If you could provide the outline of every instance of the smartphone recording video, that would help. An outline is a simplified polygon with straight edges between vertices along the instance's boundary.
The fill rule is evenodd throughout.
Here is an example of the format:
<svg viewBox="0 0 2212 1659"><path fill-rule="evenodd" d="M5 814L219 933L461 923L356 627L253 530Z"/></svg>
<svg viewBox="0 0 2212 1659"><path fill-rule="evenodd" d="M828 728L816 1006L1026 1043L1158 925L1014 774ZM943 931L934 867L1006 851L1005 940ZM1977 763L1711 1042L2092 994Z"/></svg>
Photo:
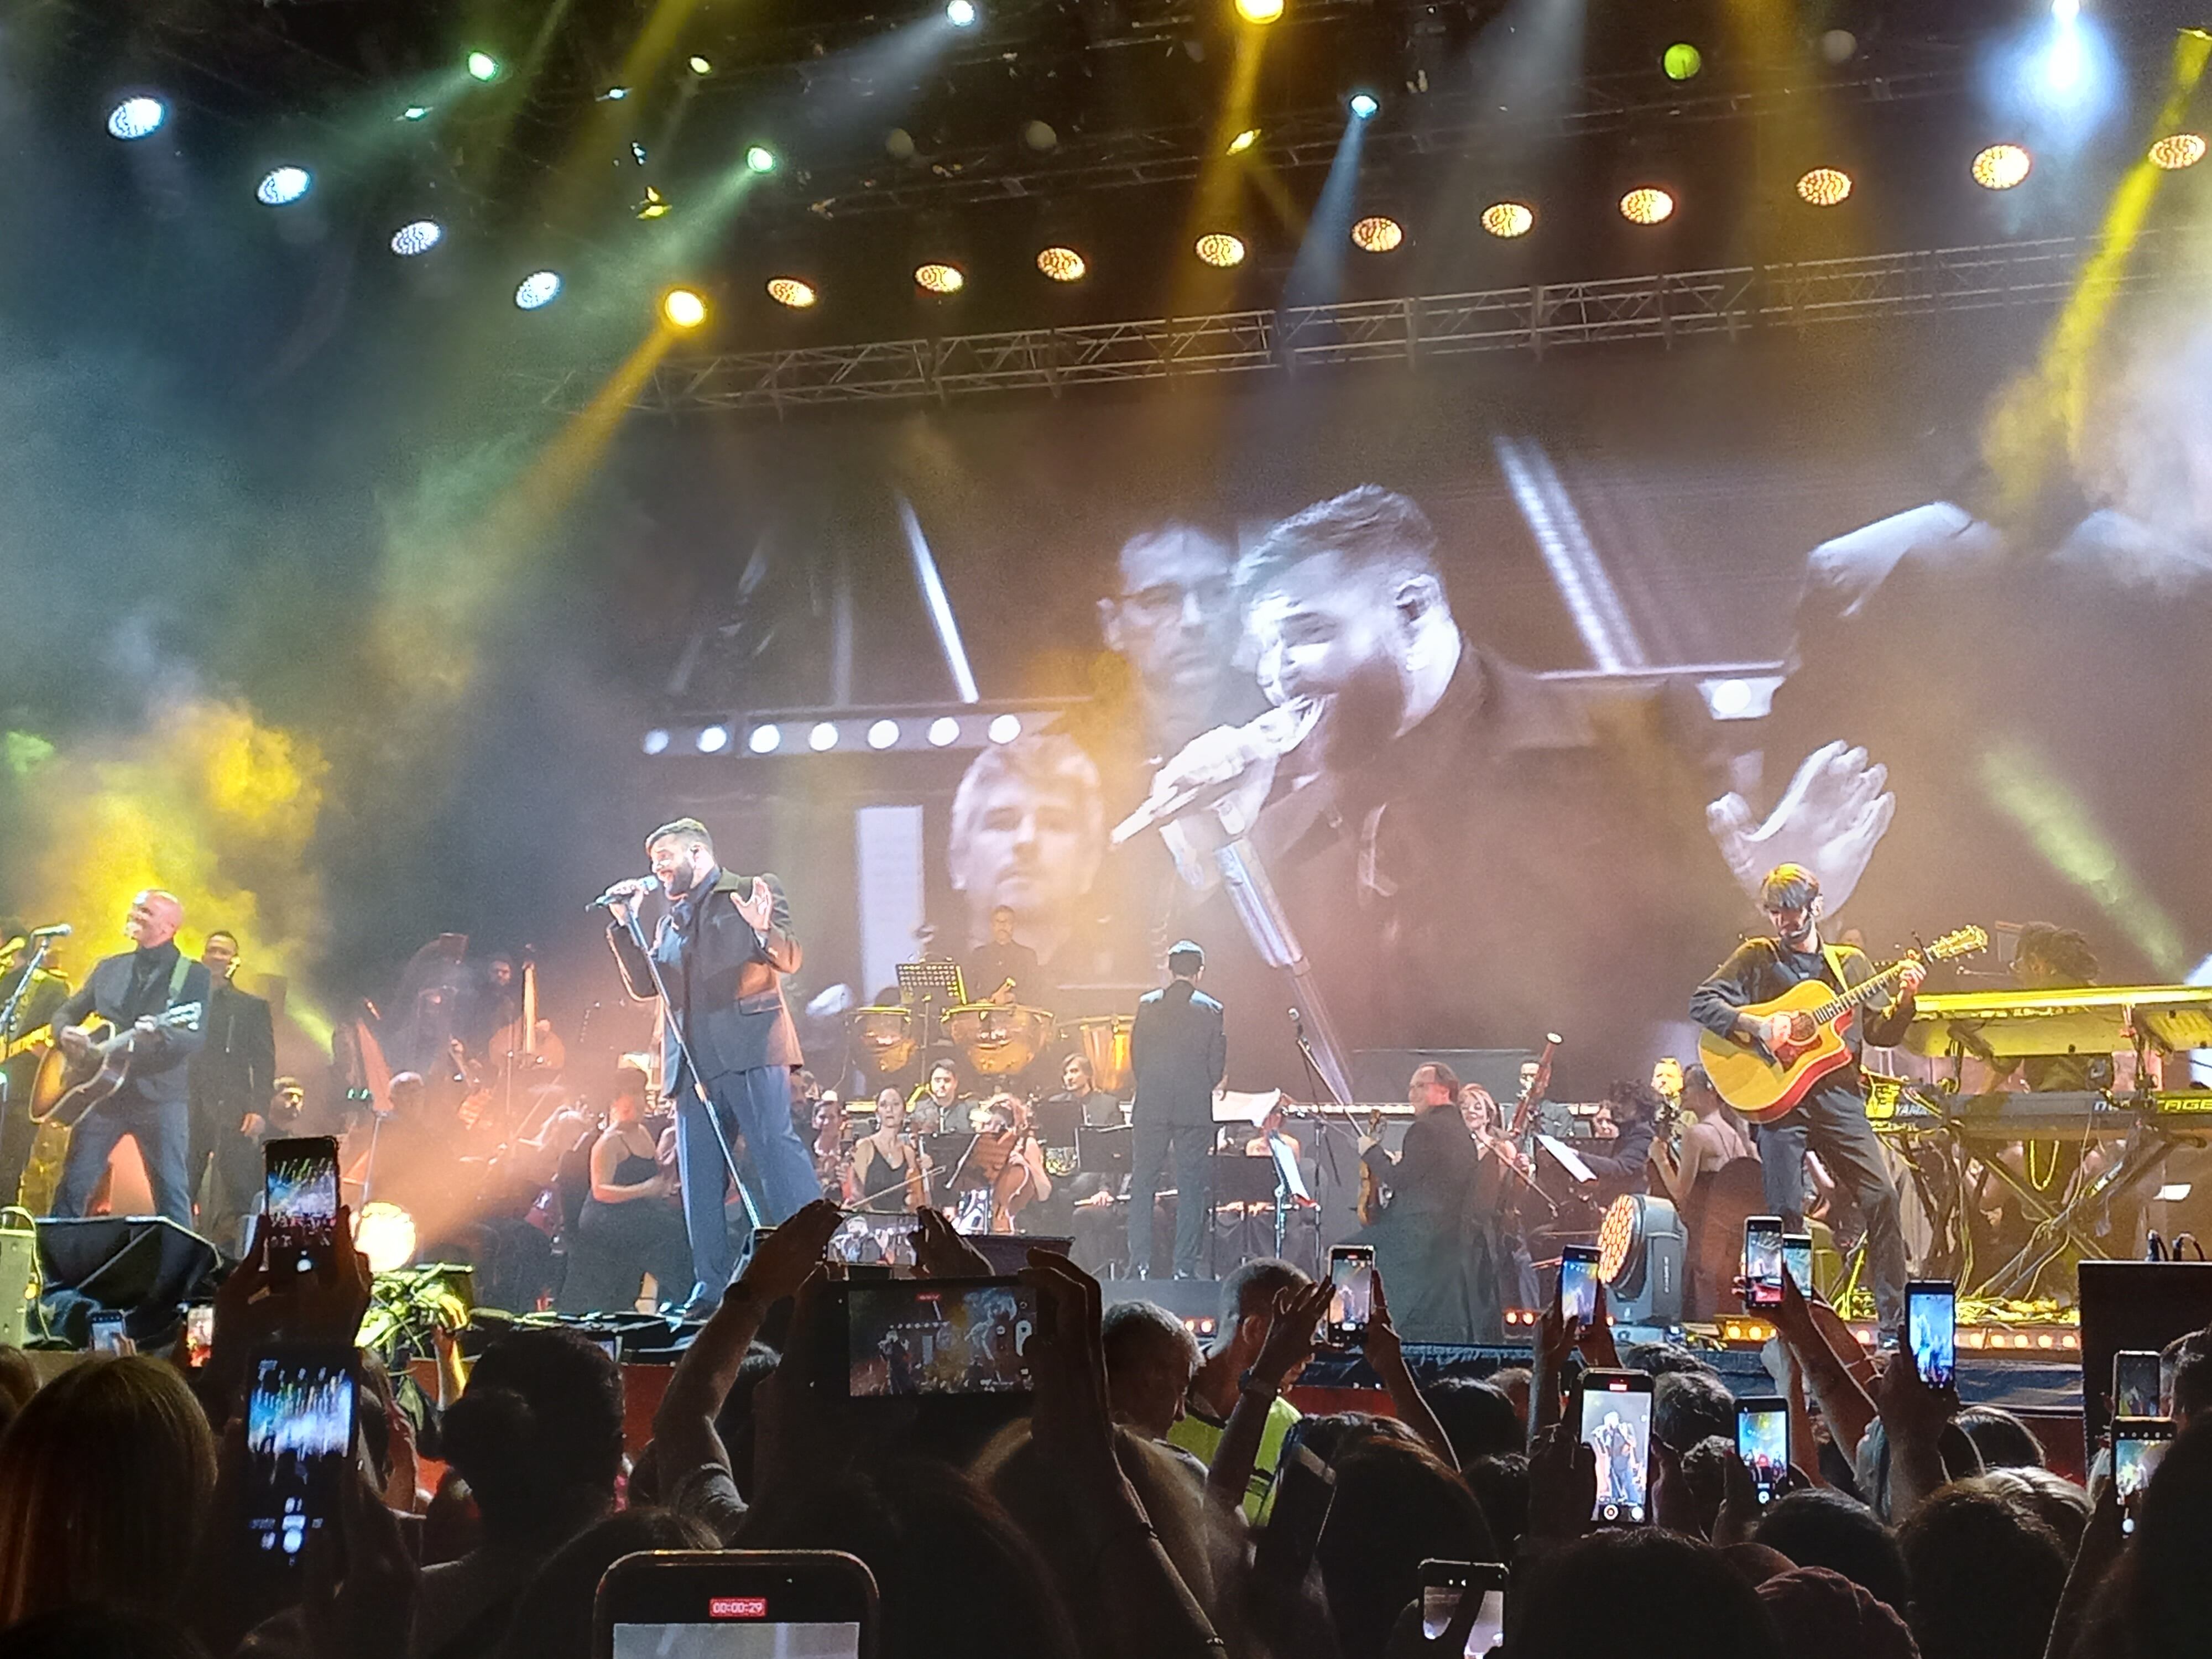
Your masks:
<svg viewBox="0 0 2212 1659"><path fill-rule="evenodd" d="M1508 1574L1503 1565L1430 1559L1421 1562L1419 1569L1424 1636L1432 1643L1445 1632L1462 1595L1471 1584L1481 1586L1482 1602L1462 1651L1464 1659L1480 1659L1504 1646L1504 1610Z"/></svg>
<svg viewBox="0 0 2212 1659"><path fill-rule="evenodd" d="M2116 1495L2121 1505L2123 1534L2133 1534L2142 1494L2171 1443L2175 1427L2171 1418L2152 1417L2116 1417L2112 1423L2112 1470Z"/></svg>
<svg viewBox="0 0 2212 1659"><path fill-rule="evenodd" d="M101 1310L92 1313L88 1322L88 1351L95 1354L116 1354L121 1352L125 1333L125 1315L119 1311Z"/></svg>
<svg viewBox="0 0 2212 1659"><path fill-rule="evenodd" d="M1779 1216L1755 1216L1746 1218L1743 1255L1744 1300L1747 1310L1771 1309L1780 1305L1783 1300L1783 1223Z"/></svg>
<svg viewBox="0 0 2212 1659"><path fill-rule="evenodd" d="M1786 1484L1790 1460L1789 1414L1786 1401L1778 1396L1741 1399L1737 1404L1737 1450L1750 1471L1759 1505L1771 1502Z"/></svg>
<svg viewBox="0 0 2212 1659"><path fill-rule="evenodd" d="M652 1552L632 1554L616 1562L598 1585L593 1615L593 1659L869 1659L877 1648L879 1617L876 1585L867 1568L855 1558L835 1552Z"/></svg>
<svg viewBox="0 0 2212 1659"><path fill-rule="evenodd" d="M282 1570L297 1566L309 1540L335 1513L340 1486L351 1463L356 1395L350 1349L319 1345L267 1349L255 1357L246 1407L247 1478L245 1501L248 1537L258 1561Z"/></svg>
<svg viewBox="0 0 2212 1659"><path fill-rule="evenodd" d="M2152 1418L2161 1414L2160 1357L2156 1351L2121 1351L2114 1353L2111 1415L2124 1418Z"/></svg>
<svg viewBox="0 0 2212 1659"><path fill-rule="evenodd" d="M1648 1372L1595 1369L1585 1372L1580 1395L1580 1437L1594 1452L1596 1466L1596 1494L1591 1518L1609 1525L1642 1525L1648 1517L1648 1471L1653 1381Z"/></svg>
<svg viewBox="0 0 2212 1659"><path fill-rule="evenodd" d="M1920 1378L1930 1388L1948 1388L1955 1382L1955 1285L1949 1280L1914 1280L1908 1283L1906 1292L1906 1344Z"/></svg>
<svg viewBox="0 0 2212 1659"><path fill-rule="evenodd" d="M1813 1266L1813 1240L1810 1233L1802 1234L1785 1234L1783 1242L1783 1258L1784 1269L1790 1279L1795 1283L1801 1297L1808 1301L1814 1297Z"/></svg>
<svg viewBox="0 0 2212 1659"><path fill-rule="evenodd" d="M1331 1295L1327 1317L1325 1338L1329 1346L1343 1349L1361 1346L1372 1313L1375 1251L1368 1246L1340 1245L1332 1247L1329 1255Z"/></svg>
<svg viewBox="0 0 2212 1659"><path fill-rule="evenodd" d="M848 1396L854 1397L1019 1394L1031 1389L1031 1376L1024 1353L1037 1321L1033 1291L1012 1278L969 1280L854 1280L844 1285Z"/></svg>
<svg viewBox="0 0 2212 1659"><path fill-rule="evenodd" d="M1599 1250L1595 1245L1568 1244L1563 1247L1559 1273L1560 1309L1563 1320L1578 1320L1587 1328L1595 1318Z"/></svg>
<svg viewBox="0 0 2212 1659"><path fill-rule="evenodd" d="M272 1140L264 1147L265 1171L264 1184L270 1271L281 1282L285 1275L313 1271L331 1260L335 1237L339 1188L337 1144L331 1137Z"/></svg>

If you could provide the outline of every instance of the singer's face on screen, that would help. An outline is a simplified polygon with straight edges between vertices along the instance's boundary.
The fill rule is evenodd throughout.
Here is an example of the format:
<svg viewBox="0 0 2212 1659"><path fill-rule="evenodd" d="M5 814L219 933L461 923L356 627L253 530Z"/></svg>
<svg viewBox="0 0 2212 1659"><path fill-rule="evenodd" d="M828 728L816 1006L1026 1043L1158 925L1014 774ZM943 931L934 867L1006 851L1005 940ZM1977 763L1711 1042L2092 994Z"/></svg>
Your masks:
<svg viewBox="0 0 2212 1659"><path fill-rule="evenodd" d="M670 836L654 842L648 850L651 871L668 894L678 897L690 891L711 865L713 856L700 844Z"/></svg>
<svg viewBox="0 0 2212 1659"><path fill-rule="evenodd" d="M1258 678L1272 700L1279 702L1330 698L1328 745L1333 763L1353 765L1398 734L1408 712L1411 658L1416 643L1406 612L1393 601L1391 580L1377 570L1349 570L1338 554L1326 553L1279 571L1254 598L1249 623L1259 649Z"/></svg>

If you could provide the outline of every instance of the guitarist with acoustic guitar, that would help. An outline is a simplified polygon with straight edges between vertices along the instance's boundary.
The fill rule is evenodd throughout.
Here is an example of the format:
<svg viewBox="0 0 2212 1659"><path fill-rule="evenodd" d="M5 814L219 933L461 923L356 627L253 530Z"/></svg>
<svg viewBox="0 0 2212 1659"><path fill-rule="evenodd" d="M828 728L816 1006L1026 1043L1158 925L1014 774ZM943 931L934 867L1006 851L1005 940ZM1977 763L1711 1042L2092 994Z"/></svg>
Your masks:
<svg viewBox="0 0 2212 1659"><path fill-rule="evenodd" d="M193 1221L187 1170L190 1126L187 1060L203 1046L211 981L208 968L181 956L174 939L184 914L179 899L166 891L149 890L135 896L123 930L136 948L100 960L52 1017L58 1050L72 1086L52 1109L65 1116L70 1095L82 1099L99 1094L110 1076L120 1079L76 1121L53 1207L58 1217L82 1216L117 1144L127 1135L137 1140L158 1212L189 1230ZM112 1028L113 1035L100 1040L82 1028L95 1018Z"/></svg>
<svg viewBox="0 0 2212 1659"><path fill-rule="evenodd" d="M1868 1225L1867 1253L1882 1331L1901 1330L1908 1268L1897 1192L1882 1162L1875 1133L1867 1118L1858 1057L1863 1043L1887 1047L1904 1035L1925 969L1910 959L1881 975L1895 987L1887 1006L1858 1017L1850 1007L1827 1024L1844 1050L1833 1065L1818 1073L1795 1103L1755 1127L1766 1203L1789 1232L1803 1231L1806 1194L1804 1152L1812 1149L1853 1199ZM1747 939L1696 992L1689 1003L1692 1019L1728 1043L1784 1062L1806 1039L1804 1014L1747 1012L1785 996L1794 987L1816 981L1845 996L1879 977L1864 954L1850 946L1824 944L1818 929L1821 902L1818 879L1804 866L1784 863L1768 873L1761 886L1760 904L1776 935Z"/></svg>

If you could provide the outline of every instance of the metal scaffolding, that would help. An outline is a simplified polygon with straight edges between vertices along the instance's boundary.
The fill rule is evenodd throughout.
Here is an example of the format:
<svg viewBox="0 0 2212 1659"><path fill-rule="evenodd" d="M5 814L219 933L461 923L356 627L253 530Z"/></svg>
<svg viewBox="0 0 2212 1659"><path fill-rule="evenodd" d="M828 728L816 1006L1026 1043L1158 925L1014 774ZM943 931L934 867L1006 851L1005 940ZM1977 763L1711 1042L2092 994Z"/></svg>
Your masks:
<svg viewBox="0 0 2212 1659"><path fill-rule="evenodd" d="M781 350L736 352L663 364L630 404L633 410L672 416L713 411L781 414L821 405L940 400L1008 392L1050 392L1109 383L1297 372L1343 364L1423 362L1475 353L1528 352L1611 342L1684 339L2004 307L2053 305L2074 291L2095 239L2064 238L1287 308ZM2202 279L2212 261L2174 236L2146 235L2127 268L2102 280L2123 293L2162 286L2192 270ZM549 408L580 410L601 384L599 374L580 368L553 375L517 373L516 382Z"/></svg>

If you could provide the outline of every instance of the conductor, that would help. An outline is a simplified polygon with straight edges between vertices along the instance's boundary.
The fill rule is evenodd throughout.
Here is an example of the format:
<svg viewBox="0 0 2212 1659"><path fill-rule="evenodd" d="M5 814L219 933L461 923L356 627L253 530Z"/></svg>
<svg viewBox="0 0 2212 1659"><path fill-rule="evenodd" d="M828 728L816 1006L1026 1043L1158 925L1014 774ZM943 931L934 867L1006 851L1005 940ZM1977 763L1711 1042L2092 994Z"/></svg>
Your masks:
<svg viewBox="0 0 2212 1659"><path fill-rule="evenodd" d="M1210 1155L1214 1137L1212 1097L1225 1076L1226 1046L1222 1004L1196 989L1205 957L1197 944L1183 939L1172 947L1166 959L1172 981L1141 998L1132 1031L1131 1053L1134 1085L1128 1237L1130 1264L1135 1277L1149 1277L1154 1242L1154 1200L1162 1171L1172 1156L1178 1198L1173 1262L1175 1278L1194 1278L1211 1198Z"/></svg>

